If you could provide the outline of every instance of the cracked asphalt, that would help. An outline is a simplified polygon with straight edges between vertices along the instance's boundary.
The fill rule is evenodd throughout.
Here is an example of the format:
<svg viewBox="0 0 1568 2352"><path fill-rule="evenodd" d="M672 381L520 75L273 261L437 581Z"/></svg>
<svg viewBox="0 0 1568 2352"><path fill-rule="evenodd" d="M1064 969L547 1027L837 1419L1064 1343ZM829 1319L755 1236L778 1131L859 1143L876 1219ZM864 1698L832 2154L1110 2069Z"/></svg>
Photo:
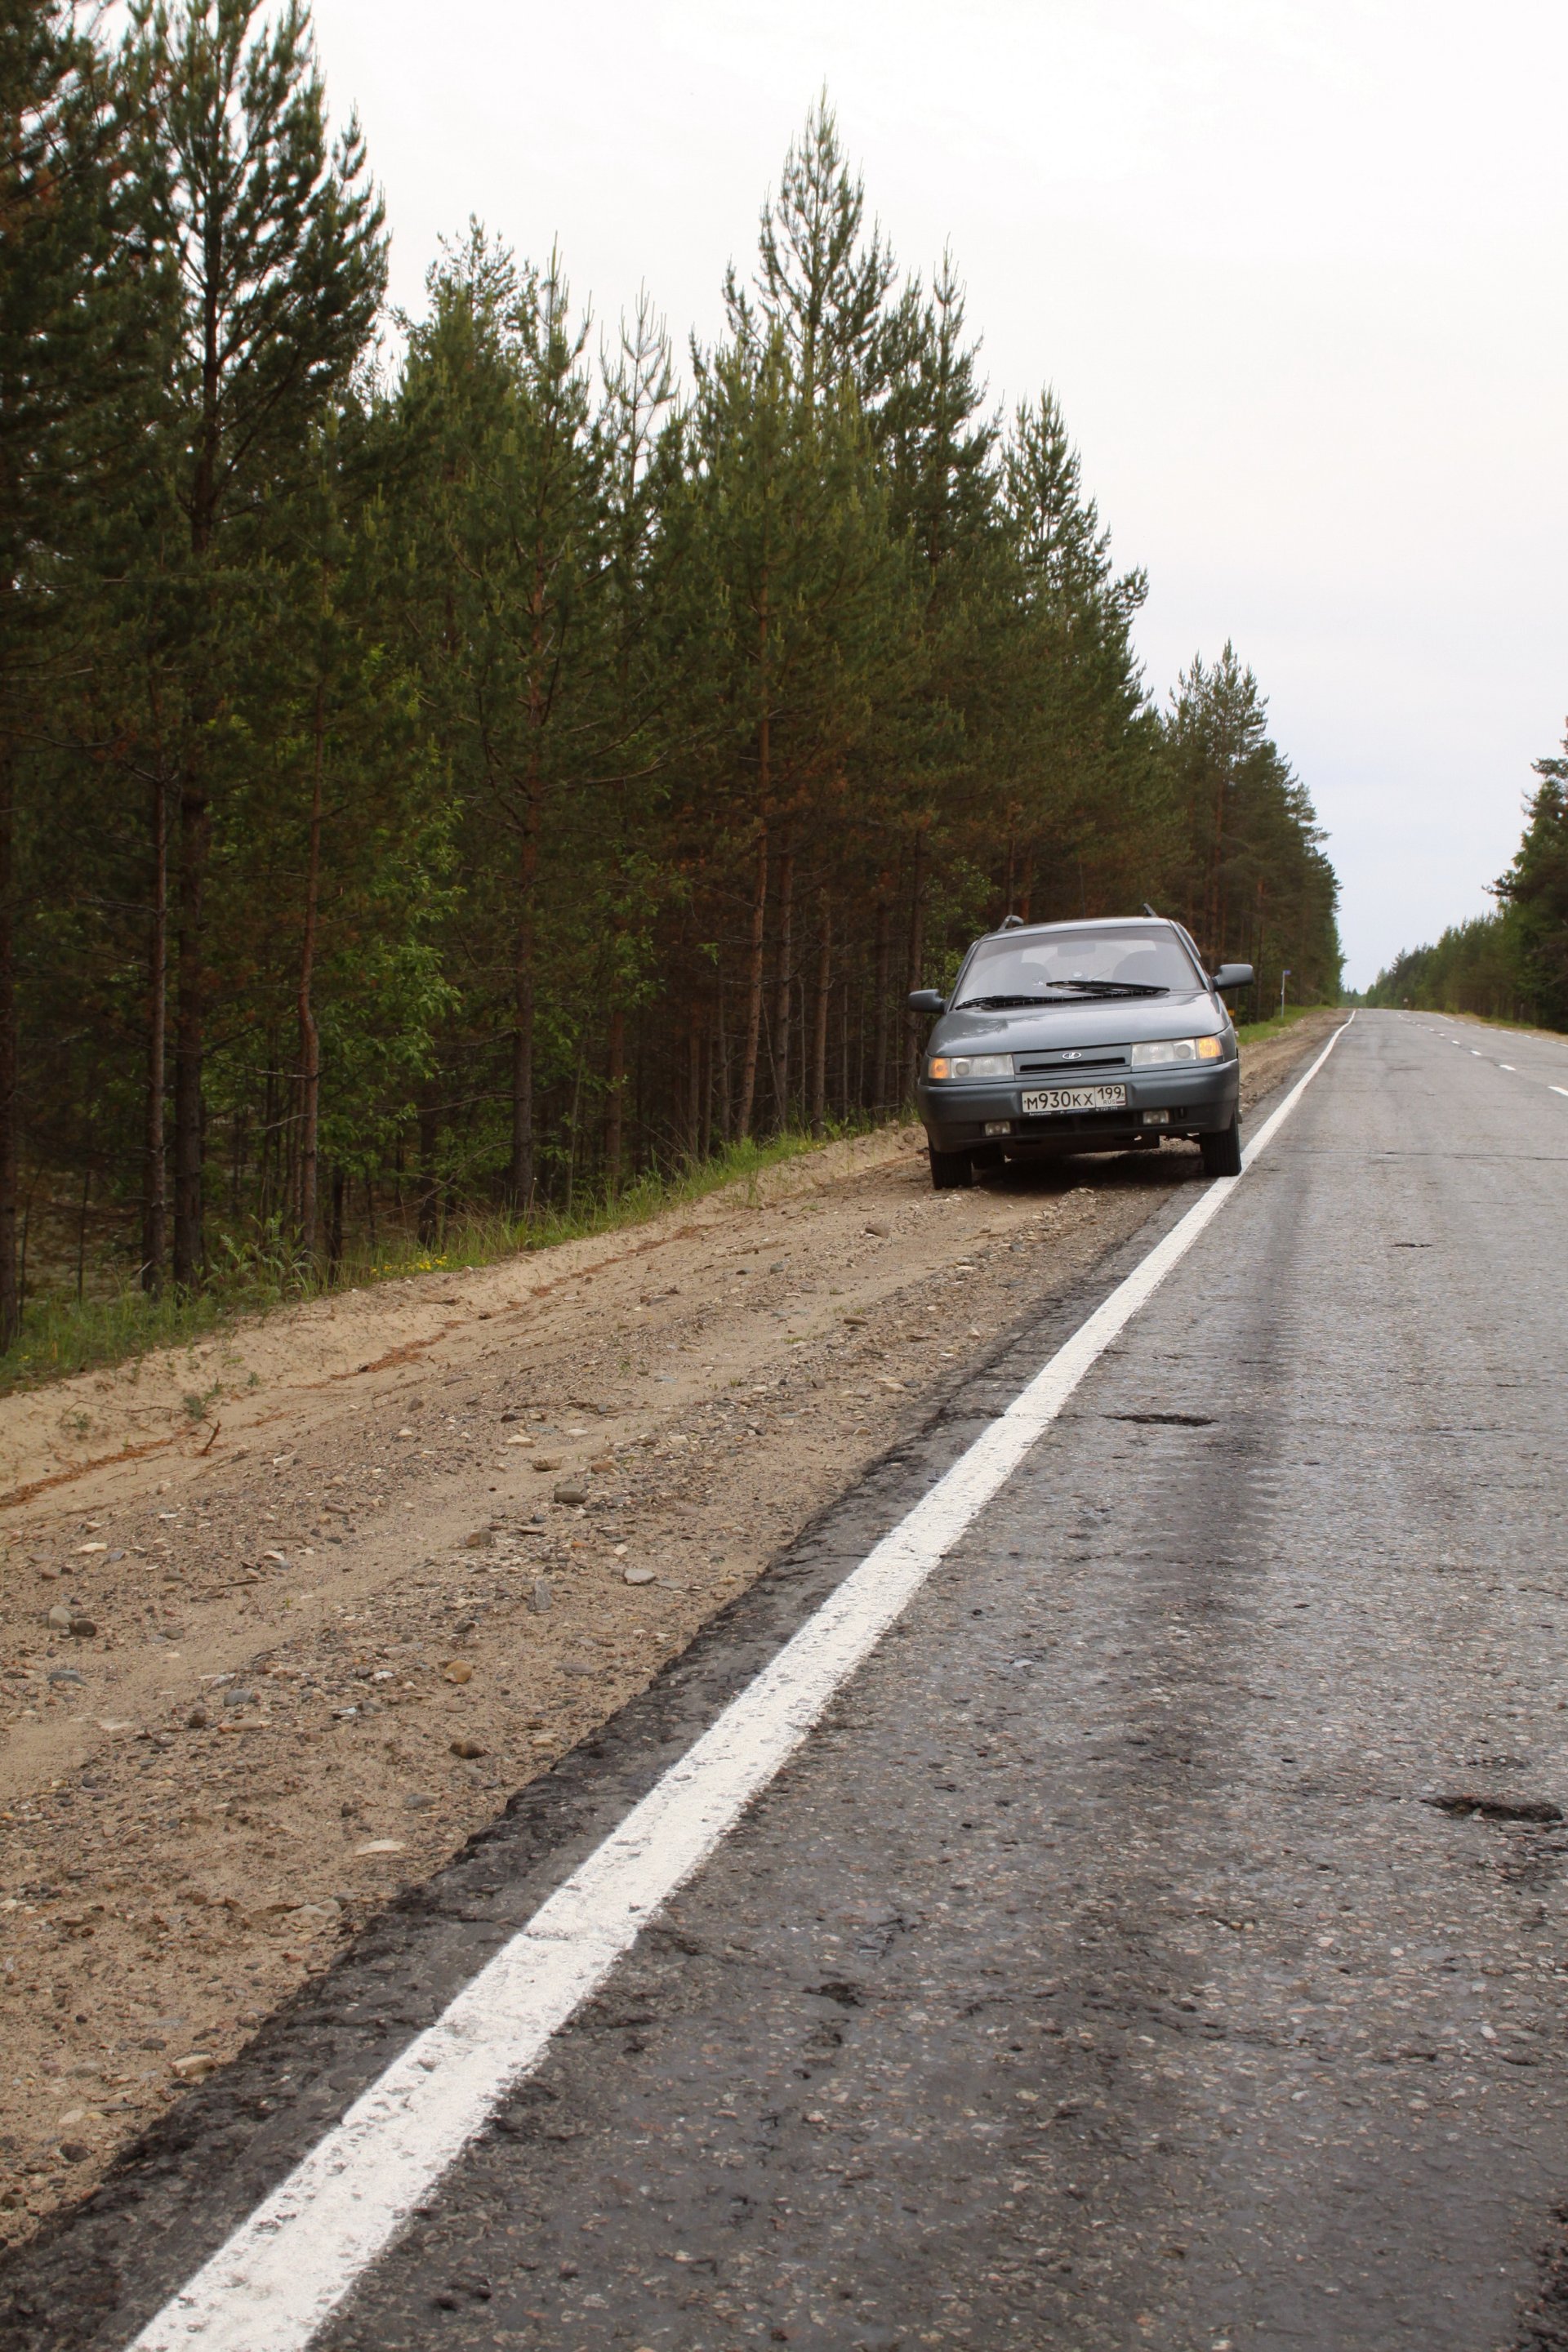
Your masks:
<svg viewBox="0 0 1568 2352"><path fill-rule="evenodd" d="M1568 1849L1568 1591L1561 1496L1568 1269L1561 1240L1568 1104L1519 1040L1462 1056L1427 1019L1362 1013L1273 1145L750 1815L569 2028L318 2340L331 2352L512 2346L536 2352L728 2352L754 2345L1191 2352L1558 2352L1568 2344L1563 1866ZM675 1756L1186 1205L1178 1201L1011 1344L634 1701L180 2107L90 2202L12 2261L0 2296L0 2340L25 2352L119 2347Z"/></svg>

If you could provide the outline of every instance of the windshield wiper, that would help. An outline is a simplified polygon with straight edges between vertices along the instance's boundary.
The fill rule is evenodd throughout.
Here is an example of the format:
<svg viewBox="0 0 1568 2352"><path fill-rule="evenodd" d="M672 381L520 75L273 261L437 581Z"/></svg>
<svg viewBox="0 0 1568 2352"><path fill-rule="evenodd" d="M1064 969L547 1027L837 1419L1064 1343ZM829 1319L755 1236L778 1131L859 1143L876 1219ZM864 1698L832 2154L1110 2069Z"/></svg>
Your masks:
<svg viewBox="0 0 1568 2352"><path fill-rule="evenodd" d="M1145 997L1170 993L1169 988L1162 985L1108 980L1100 981L1072 980L1051 984L1069 988L1079 992L1107 996L1124 996Z"/></svg>
<svg viewBox="0 0 1568 2352"><path fill-rule="evenodd" d="M1046 1001L1040 994L1029 995L991 995L967 999L949 1009L954 1011L968 1009L996 1010L1035 1007ZM1048 983L1054 986L1061 983Z"/></svg>
<svg viewBox="0 0 1568 2352"><path fill-rule="evenodd" d="M1114 981L1058 980L1044 984L1044 988L1107 996L1152 996L1171 992L1165 986ZM1030 995L989 995L964 1000L949 1010L978 1009L982 1010L1028 1009L1041 1005L1048 1000L1043 992Z"/></svg>

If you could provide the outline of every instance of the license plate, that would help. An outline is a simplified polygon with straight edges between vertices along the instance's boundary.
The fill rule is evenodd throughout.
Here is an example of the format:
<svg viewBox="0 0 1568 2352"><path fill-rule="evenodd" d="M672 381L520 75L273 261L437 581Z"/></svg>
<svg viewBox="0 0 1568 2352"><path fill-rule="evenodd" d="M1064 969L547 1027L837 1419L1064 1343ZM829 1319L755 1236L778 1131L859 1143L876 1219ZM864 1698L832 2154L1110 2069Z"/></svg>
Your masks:
<svg viewBox="0 0 1568 2352"><path fill-rule="evenodd" d="M1102 1110L1126 1108L1127 1089L1125 1085L1100 1085L1086 1087L1055 1088L1023 1092L1021 1108L1023 1114L1035 1116L1057 1113Z"/></svg>

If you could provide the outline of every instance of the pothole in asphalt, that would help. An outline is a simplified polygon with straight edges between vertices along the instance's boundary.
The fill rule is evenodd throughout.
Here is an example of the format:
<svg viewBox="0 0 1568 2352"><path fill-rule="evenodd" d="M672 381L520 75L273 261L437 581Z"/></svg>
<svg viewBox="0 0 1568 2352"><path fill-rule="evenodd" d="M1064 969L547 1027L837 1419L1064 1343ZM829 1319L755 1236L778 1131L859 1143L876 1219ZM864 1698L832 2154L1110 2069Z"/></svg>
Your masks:
<svg viewBox="0 0 1568 2352"><path fill-rule="evenodd" d="M1463 1792L1426 1797L1420 1801L1452 1817L1479 1816L1485 1820L1544 1824L1561 1823L1565 1818L1563 1808L1549 1801L1489 1797L1479 1793Z"/></svg>
<svg viewBox="0 0 1568 2352"><path fill-rule="evenodd" d="M1131 1412L1110 1414L1106 1417L1117 1422L1148 1425L1163 1425L1187 1427L1207 1427L1215 1425L1212 1417L1172 1412Z"/></svg>

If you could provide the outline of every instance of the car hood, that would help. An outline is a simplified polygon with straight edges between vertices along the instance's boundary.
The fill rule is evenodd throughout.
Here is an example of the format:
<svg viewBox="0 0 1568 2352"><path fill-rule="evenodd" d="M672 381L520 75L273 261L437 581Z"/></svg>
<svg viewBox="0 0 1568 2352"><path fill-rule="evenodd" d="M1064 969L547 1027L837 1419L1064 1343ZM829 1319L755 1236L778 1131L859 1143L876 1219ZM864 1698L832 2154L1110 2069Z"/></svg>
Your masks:
<svg viewBox="0 0 1568 2352"><path fill-rule="evenodd" d="M1223 1009L1208 992L1196 991L1157 997L1067 1000L1016 1011L958 1011L946 1013L935 1024L927 1046L928 1053L952 1053L1051 1051L1222 1034L1226 1024Z"/></svg>

